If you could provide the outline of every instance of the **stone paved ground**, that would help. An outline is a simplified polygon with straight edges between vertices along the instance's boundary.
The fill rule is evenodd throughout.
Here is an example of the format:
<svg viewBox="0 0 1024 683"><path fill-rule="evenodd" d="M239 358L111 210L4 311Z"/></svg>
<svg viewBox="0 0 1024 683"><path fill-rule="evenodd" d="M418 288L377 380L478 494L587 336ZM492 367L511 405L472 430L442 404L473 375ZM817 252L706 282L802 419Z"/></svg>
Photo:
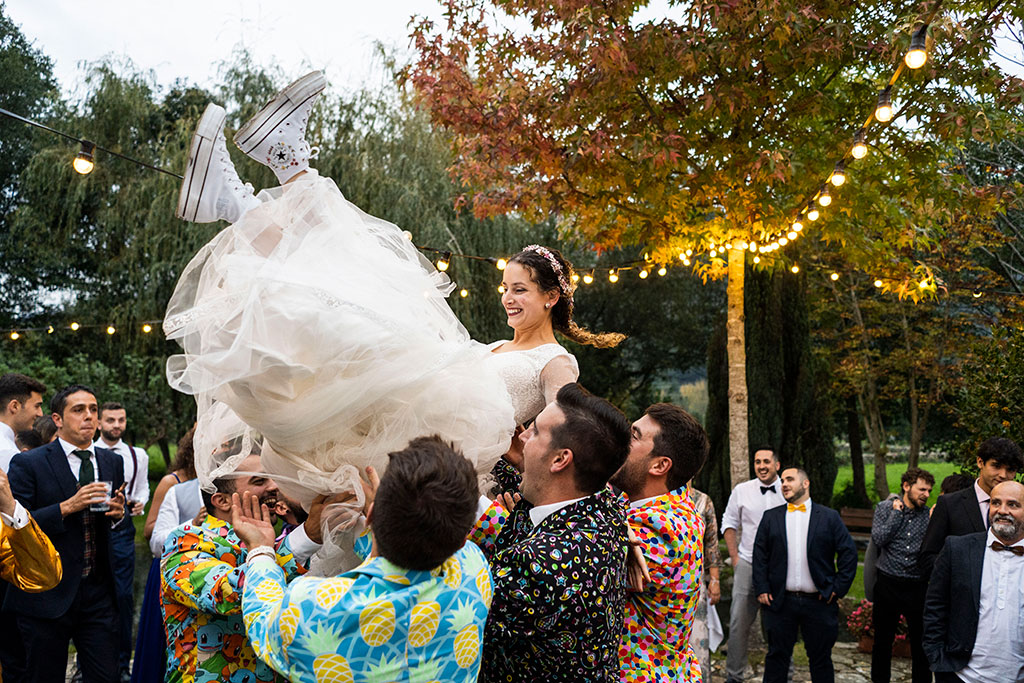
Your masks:
<svg viewBox="0 0 1024 683"><path fill-rule="evenodd" d="M870 683L870 654L860 653L855 643L838 642L833 650L833 662L836 674L835 683ZM911 659L897 658L893 658L891 679L893 683L903 683L911 681ZM795 663L793 683L809 683L811 679L806 664L806 656L802 650L802 645L798 644L794 659ZM752 650L750 659L753 665L753 673L749 678L745 679L745 683L759 683L762 679L764 650ZM713 680L718 683L725 681L725 659L716 657L712 660Z"/></svg>

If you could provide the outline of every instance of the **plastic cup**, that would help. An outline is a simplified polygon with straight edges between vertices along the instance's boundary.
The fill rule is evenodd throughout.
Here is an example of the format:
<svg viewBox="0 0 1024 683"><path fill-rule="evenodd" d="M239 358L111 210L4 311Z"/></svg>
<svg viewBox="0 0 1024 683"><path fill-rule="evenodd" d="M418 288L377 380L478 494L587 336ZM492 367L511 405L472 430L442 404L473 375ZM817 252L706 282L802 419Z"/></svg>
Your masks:
<svg viewBox="0 0 1024 683"><path fill-rule="evenodd" d="M96 482L105 485L106 497L103 501L90 504L89 506L89 510L95 512L106 512L110 510L109 502L112 491L112 481L101 481Z"/></svg>

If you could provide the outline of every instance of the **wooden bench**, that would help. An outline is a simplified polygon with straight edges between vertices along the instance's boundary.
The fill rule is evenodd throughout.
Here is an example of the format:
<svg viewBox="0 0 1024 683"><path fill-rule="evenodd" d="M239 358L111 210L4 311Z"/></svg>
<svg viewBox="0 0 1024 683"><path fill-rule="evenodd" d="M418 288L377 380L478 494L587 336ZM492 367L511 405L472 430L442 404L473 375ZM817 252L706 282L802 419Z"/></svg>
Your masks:
<svg viewBox="0 0 1024 683"><path fill-rule="evenodd" d="M841 520L850 532L855 542L866 544L870 541L873 522L874 511L871 509L861 509L857 508L843 507L840 511Z"/></svg>

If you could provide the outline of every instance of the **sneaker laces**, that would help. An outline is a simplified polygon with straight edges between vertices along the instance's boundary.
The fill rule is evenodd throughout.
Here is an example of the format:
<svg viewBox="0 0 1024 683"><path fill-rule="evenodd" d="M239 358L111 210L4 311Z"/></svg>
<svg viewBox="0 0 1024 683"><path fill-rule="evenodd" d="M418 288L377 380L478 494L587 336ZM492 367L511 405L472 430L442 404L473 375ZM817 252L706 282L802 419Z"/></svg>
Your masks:
<svg viewBox="0 0 1024 683"><path fill-rule="evenodd" d="M217 144L218 157L221 162L223 172L230 186L237 191L241 191L247 189L249 193L254 193L254 189L251 183L243 183L240 178L228 152L226 142L226 138L222 132L218 135Z"/></svg>

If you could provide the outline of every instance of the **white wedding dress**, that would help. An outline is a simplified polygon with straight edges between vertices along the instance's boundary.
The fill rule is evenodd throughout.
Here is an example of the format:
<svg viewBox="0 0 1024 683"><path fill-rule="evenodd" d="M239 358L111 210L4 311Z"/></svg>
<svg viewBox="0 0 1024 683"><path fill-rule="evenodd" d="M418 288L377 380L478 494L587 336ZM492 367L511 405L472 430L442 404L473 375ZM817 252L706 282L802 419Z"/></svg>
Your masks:
<svg viewBox="0 0 1024 683"><path fill-rule="evenodd" d="M545 404L539 375L550 358L569 353L555 343L522 352L490 353L501 341L489 346L473 341L446 303L453 284L432 266L395 225L370 216L343 198L334 182L312 171L289 184L260 192L261 203L203 247L183 271L167 309L163 330L182 345L183 353L169 358L167 370L171 387L196 396L200 415L195 444L197 473L203 486L236 467L249 450L223 460L211 455L227 440L256 432L263 437L263 464L287 496L307 506L316 494L354 489L361 500L358 474L367 464L384 471L388 453L404 448L413 437L436 434L457 444L482 475L507 451L515 425L535 416Z"/></svg>

